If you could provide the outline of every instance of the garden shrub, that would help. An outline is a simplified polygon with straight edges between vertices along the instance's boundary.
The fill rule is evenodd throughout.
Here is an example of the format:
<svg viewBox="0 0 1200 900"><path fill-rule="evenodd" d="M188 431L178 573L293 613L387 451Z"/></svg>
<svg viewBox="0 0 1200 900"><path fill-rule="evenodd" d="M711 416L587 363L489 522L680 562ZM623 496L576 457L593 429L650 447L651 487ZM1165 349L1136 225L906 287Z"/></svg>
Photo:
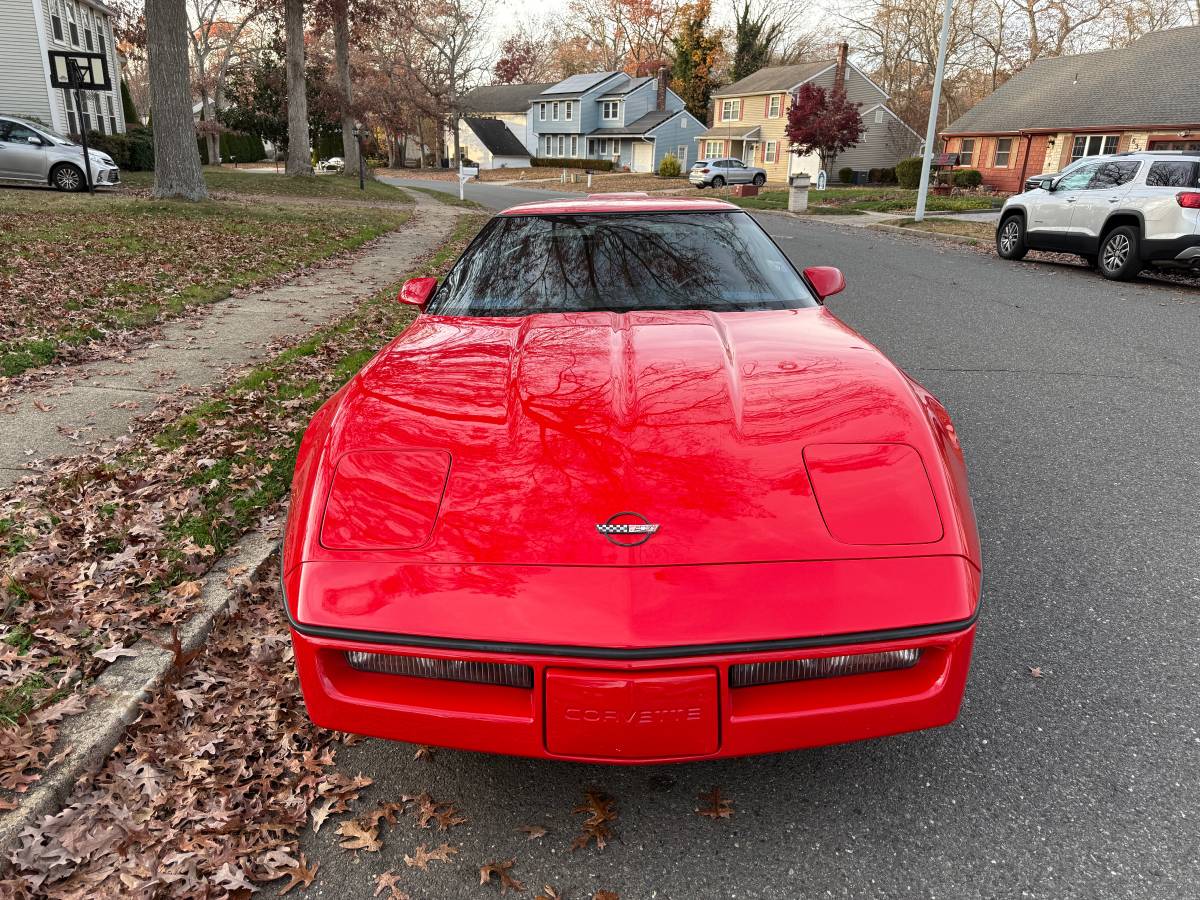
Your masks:
<svg viewBox="0 0 1200 900"><path fill-rule="evenodd" d="M952 181L955 186L968 189L979 187L982 183L982 175L978 170L974 169L955 170L952 176Z"/></svg>
<svg viewBox="0 0 1200 900"><path fill-rule="evenodd" d="M674 154L668 153L662 159L659 164L658 175L664 177L676 177L680 176L682 169L680 161Z"/></svg>
<svg viewBox="0 0 1200 900"><path fill-rule="evenodd" d="M895 168L895 175L900 186L907 189L916 189L920 183L923 157L913 157L900 161Z"/></svg>
<svg viewBox="0 0 1200 900"><path fill-rule="evenodd" d="M843 184L853 184L855 179L855 173L853 169L849 167L843 167L838 170L838 180Z"/></svg>
<svg viewBox="0 0 1200 900"><path fill-rule="evenodd" d="M613 161L606 159L571 158L541 158L535 157L530 160L532 167L571 168L588 169L607 172L613 170Z"/></svg>

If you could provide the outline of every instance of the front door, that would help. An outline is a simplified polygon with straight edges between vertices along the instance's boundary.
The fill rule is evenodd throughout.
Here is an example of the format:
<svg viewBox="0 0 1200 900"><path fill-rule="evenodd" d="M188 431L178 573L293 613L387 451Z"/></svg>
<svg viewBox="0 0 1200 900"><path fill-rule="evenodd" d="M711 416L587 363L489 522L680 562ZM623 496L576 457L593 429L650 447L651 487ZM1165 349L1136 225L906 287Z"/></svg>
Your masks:
<svg viewBox="0 0 1200 900"><path fill-rule="evenodd" d="M742 157L742 162L747 166L753 166L758 150L758 146L757 142L747 141L744 146L744 151Z"/></svg>
<svg viewBox="0 0 1200 900"><path fill-rule="evenodd" d="M45 182L47 178L47 146L42 142L42 138L29 128L18 123L0 121L0 178ZM35 144L28 143L31 138L39 142Z"/></svg>
<svg viewBox="0 0 1200 900"><path fill-rule="evenodd" d="M1097 163L1083 166L1070 172L1059 180L1054 190L1039 193L1035 202L1030 202L1030 220L1026 231L1036 243L1043 239L1057 241L1070 232L1073 209L1081 193L1091 181L1101 164Z"/></svg>

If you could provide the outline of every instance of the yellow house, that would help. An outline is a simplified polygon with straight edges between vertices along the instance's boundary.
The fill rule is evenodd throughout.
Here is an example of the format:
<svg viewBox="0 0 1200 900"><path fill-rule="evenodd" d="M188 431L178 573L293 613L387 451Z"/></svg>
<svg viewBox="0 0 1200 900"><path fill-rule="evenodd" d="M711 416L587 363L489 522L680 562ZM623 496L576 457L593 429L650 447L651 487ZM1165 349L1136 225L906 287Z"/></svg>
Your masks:
<svg viewBox="0 0 1200 900"><path fill-rule="evenodd" d="M766 170L769 181L784 182L793 173L806 172L815 177L820 166L816 154L801 157L789 152L790 142L786 135L787 114L793 97L802 85L808 82L830 90L842 85L850 102L858 103L864 131L858 144L839 155L831 165L830 179L842 166L863 172L893 166L900 160L916 153L922 143L919 135L902 122L887 105L888 94L847 59L848 45L842 44L838 57L794 65L767 67L713 93L713 125L698 136L699 159L735 158Z"/></svg>

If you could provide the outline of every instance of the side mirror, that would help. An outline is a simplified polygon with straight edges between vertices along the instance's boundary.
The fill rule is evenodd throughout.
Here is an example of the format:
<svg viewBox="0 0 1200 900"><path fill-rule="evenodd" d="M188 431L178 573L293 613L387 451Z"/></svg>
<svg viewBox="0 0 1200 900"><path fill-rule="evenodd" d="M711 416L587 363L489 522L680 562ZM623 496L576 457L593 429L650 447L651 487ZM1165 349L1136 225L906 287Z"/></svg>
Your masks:
<svg viewBox="0 0 1200 900"><path fill-rule="evenodd" d="M423 308L434 292L438 284L437 278L431 277L420 277L407 280L403 285L398 296L398 302Z"/></svg>
<svg viewBox="0 0 1200 900"><path fill-rule="evenodd" d="M1055 191L1056 183L1056 179L1052 177L1048 178L1041 179L1039 186L1044 190L1051 192Z"/></svg>
<svg viewBox="0 0 1200 900"><path fill-rule="evenodd" d="M30 135L26 140L28 144L38 146L42 145L42 140L38 137Z"/></svg>
<svg viewBox="0 0 1200 900"><path fill-rule="evenodd" d="M826 266L816 266L804 269L803 274L819 298L823 302L829 297L839 293L844 290L846 285L844 276L840 269Z"/></svg>

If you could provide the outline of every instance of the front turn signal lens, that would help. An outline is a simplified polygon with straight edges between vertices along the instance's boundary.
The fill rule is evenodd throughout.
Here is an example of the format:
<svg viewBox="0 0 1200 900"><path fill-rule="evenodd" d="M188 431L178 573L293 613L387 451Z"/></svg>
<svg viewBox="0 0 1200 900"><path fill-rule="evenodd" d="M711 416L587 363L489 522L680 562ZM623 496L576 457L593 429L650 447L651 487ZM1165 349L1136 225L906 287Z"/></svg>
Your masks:
<svg viewBox="0 0 1200 900"><path fill-rule="evenodd" d="M921 650L914 648L909 649L802 659L796 659L734 665L730 670L730 684L733 688L866 674L911 668L919 661Z"/></svg>
<svg viewBox="0 0 1200 900"><path fill-rule="evenodd" d="M356 670L376 673L432 679L504 686L531 689L533 684L532 668L526 665L377 653L362 651L346 651L345 656L348 664Z"/></svg>

